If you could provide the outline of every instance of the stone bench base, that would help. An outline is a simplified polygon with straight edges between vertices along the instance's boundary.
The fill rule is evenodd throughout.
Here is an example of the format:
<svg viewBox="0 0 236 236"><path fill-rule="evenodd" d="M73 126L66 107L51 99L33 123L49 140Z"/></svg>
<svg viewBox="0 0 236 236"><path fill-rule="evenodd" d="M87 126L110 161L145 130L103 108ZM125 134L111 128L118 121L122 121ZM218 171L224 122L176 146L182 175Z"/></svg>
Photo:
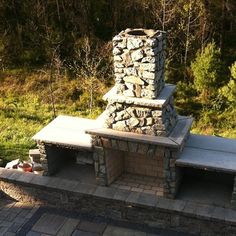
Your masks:
<svg viewBox="0 0 236 236"><path fill-rule="evenodd" d="M60 115L36 134L32 137L37 143L40 153L41 159L40 159L44 169L44 175L51 175L55 173L63 167L64 162L68 159L72 157L78 160L85 162L86 157L88 162L93 164L92 156L93 148L91 135L85 133L85 130L89 128L97 128L102 127L103 121L103 113L98 119L94 120L75 117L68 116L64 116Z"/></svg>
<svg viewBox="0 0 236 236"><path fill-rule="evenodd" d="M201 169L205 171L212 171L226 173L231 174L235 176L236 174L236 140L216 137L212 136L193 135L192 133L187 141L184 150L176 161L176 165L180 167L189 167L194 168ZM232 204L236 205L236 183L235 181L232 195ZM236 176L234 179L236 180Z"/></svg>
<svg viewBox="0 0 236 236"><path fill-rule="evenodd" d="M179 200L175 200L160 198L151 194L141 193L107 187L103 187L89 184L79 183L76 181L72 181L58 178L34 175L30 173L24 173L16 171L0 169L0 187L6 194L19 201L24 202L51 205L63 208L72 209L81 213L91 213L95 216L102 216L112 219L141 224L156 228L172 229L183 233L185 232L200 236L221 236L223 235L232 236L236 235L236 211L229 208L225 208L188 201Z"/></svg>

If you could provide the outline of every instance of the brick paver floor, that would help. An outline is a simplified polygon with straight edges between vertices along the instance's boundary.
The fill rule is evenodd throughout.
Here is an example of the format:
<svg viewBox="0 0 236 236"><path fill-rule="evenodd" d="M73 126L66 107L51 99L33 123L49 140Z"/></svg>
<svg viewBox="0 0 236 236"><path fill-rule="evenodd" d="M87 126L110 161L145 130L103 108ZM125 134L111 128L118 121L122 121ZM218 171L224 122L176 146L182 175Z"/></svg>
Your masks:
<svg viewBox="0 0 236 236"><path fill-rule="evenodd" d="M142 192L147 193L154 194L158 196L163 196L162 184L159 178L155 177L147 176L132 174L126 174L128 173L124 174L115 181L115 182L111 184L111 188L112 187L129 190L137 192Z"/></svg>
<svg viewBox="0 0 236 236"><path fill-rule="evenodd" d="M17 235L22 236L91 236L168 236L183 236L188 234L177 233L177 232L153 229L138 225L110 220L104 218L96 217L72 211L68 211L61 209L45 207L40 207L35 205L11 201L4 198L0 198L0 236L13 236Z"/></svg>

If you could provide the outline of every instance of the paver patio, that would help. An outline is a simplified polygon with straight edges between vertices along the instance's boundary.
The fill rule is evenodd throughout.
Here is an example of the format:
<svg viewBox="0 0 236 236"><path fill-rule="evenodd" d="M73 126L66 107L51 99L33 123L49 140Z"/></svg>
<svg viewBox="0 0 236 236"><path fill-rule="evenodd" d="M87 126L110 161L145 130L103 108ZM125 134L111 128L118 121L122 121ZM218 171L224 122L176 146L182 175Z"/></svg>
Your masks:
<svg viewBox="0 0 236 236"><path fill-rule="evenodd" d="M188 234L178 233L173 231L163 230L159 230L138 225L113 221L88 215L81 215L77 213L54 208L40 207L35 205L17 202L4 198L0 198L0 236L13 236L17 235L22 236L64 236L97 236L101 235L106 236L165 236L183 236Z"/></svg>

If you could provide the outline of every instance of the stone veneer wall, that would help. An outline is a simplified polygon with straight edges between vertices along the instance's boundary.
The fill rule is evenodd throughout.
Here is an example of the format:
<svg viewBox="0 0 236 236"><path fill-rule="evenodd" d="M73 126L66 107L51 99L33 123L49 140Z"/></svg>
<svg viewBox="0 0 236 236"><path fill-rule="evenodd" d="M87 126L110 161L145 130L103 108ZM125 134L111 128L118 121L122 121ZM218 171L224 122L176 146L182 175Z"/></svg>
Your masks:
<svg viewBox="0 0 236 236"><path fill-rule="evenodd" d="M97 136L93 136L93 144L95 148L94 160L96 168L95 169L96 174L97 182L101 185L107 186L119 177L122 173L124 171L137 174L146 175L158 176L162 182L163 190L163 196L170 198L174 198L177 192L181 178L181 173L178 168L175 167L175 161L179 154L180 150L162 146L155 145L151 145L147 143L141 143L101 137ZM138 165L136 164L135 155L142 158L140 164L144 167L135 169ZM150 167L151 162L148 160L157 160L155 166ZM118 164L119 171L115 172L115 168L114 168L117 164L117 162L122 164ZM123 170L121 168L123 164L123 160L124 160L125 166ZM107 161L112 168L110 169L106 163ZM147 174L149 169L151 173ZM130 165L126 166L129 161ZM120 157L120 161L116 160ZM132 165L134 169L131 170ZM126 154L131 153L133 154Z"/></svg>
<svg viewBox="0 0 236 236"><path fill-rule="evenodd" d="M50 185L49 179L43 179L39 176L34 177L36 183L22 183L22 179L27 180L27 176L21 176L21 181L15 180L11 180L7 181L0 178L0 186L3 191L11 197L21 202L25 202L50 206L50 205L73 210L79 213L92 214L93 217L100 216L111 219L122 221L129 223L136 223L155 228L160 232L160 228L171 230L176 230L180 232L185 232L200 236L236 236L236 227L235 212L231 209L224 208L187 201L158 198L149 194L143 194L121 190L114 191L114 188L107 188L99 186L95 188L90 185L86 185L81 183L76 183L59 179L56 183L53 178ZM55 183L59 186L55 189ZM26 175L20 172L19 175Z"/></svg>
<svg viewBox="0 0 236 236"><path fill-rule="evenodd" d="M179 168L175 166L175 162L179 155L180 151L175 149L170 149L166 148L165 150L164 159L164 196L168 198L175 198L176 195L180 185L182 177L182 173L180 169Z"/></svg>
<svg viewBox="0 0 236 236"><path fill-rule="evenodd" d="M232 196L231 200L232 198L231 203L235 208L236 210L236 175L234 178L234 183Z"/></svg>
<svg viewBox="0 0 236 236"><path fill-rule="evenodd" d="M139 29L128 29L121 32L116 36L113 39L114 68L116 85L119 94L130 97L138 97L154 99L158 96L164 86L164 73L165 51L166 39L165 32L159 31Z"/></svg>
<svg viewBox="0 0 236 236"><path fill-rule="evenodd" d="M53 172L54 172L53 170L49 170L48 160L47 157L47 153L48 147L47 149L45 143L41 142L37 142L37 145L39 149L40 155L40 161L42 165L44 172L43 174L46 175L50 175L52 171ZM55 169L58 165L58 162L57 164L55 160L56 167L55 165L55 167ZM50 168L54 168L54 167L50 167Z"/></svg>
<svg viewBox="0 0 236 236"><path fill-rule="evenodd" d="M174 99L172 95L163 107L158 108L154 107L148 106L150 107L140 106L131 104L114 102L110 101L106 109L107 113L107 118L105 122L105 127L110 128L121 131L133 132L135 133L151 135L158 136L167 136L175 126L177 119L177 115L174 106Z"/></svg>

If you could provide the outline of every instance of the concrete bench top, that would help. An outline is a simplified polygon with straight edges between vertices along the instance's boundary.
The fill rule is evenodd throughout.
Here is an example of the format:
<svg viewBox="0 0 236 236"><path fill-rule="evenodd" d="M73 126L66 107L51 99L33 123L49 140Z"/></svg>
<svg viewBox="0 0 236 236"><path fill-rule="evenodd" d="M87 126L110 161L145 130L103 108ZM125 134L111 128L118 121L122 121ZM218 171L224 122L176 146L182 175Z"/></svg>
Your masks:
<svg viewBox="0 0 236 236"><path fill-rule="evenodd" d="M232 139L219 137L213 136L197 135L191 134L186 144L187 147L198 148L210 150L235 153L236 155L236 139Z"/></svg>
<svg viewBox="0 0 236 236"><path fill-rule="evenodd" d="M41 130L35 135L33 136L33 140L49 144L54 144L69 147L88 149L92 150L92 140L91 135L95 135L123 140L130 141L153 144L157 145L166 146L177 148L181 145L187 135L192 123L192 118L190 118L179 116L176 126L168 137L162 137L146 135L138 134L130 132L126 132L118 131L110 129L103 128L105 112L95 120L81 118L61 115L56 118Z"/></svg>
<svg viewBox="0 0 236 236"><path fill-rule="evenodd" d="M129 132L118 131L116 130L105 128L100 128L96 129L89 129L85 132L92 135L96 135L101 137L110 138L116 139L124 141L129 141L134 142L151 144L163 146L167 146L175 148L179 147L178 146L178 144L177 144L173 141L167 137L163 137L155 136L140 134Z"/></svg>
<svg viewBox="0 0 236 236"><path fill-rule="evenodd" d="M195 135L191 134L189 138L183 151L179 158L176 162L176 165L186 167L192 167L202 169L206 169L210 170L236 174L236 139L229 139L211 136Z"/></svg>
<svg viewBox="0 0 236 236"><path fill-rule="evenodd" d="M193 118L189 117L182 116L178 116L178 120L175 127L170 134L168 138L175 142L176 143L180 146L181 146L189 133L190 130L193 122Z"/></svg>
<svg viewBox="0 0 236 236"><path fill-rule="evenodd" d="M98 128L103 126L103 120L102 116L95 120L75 117L69 116L60 115L51 122L31 138L34 140L49 144L63 145L64 146L77 148L92 149L92 139L90 135L85 133L85 130L91 128Z"/></svg>

